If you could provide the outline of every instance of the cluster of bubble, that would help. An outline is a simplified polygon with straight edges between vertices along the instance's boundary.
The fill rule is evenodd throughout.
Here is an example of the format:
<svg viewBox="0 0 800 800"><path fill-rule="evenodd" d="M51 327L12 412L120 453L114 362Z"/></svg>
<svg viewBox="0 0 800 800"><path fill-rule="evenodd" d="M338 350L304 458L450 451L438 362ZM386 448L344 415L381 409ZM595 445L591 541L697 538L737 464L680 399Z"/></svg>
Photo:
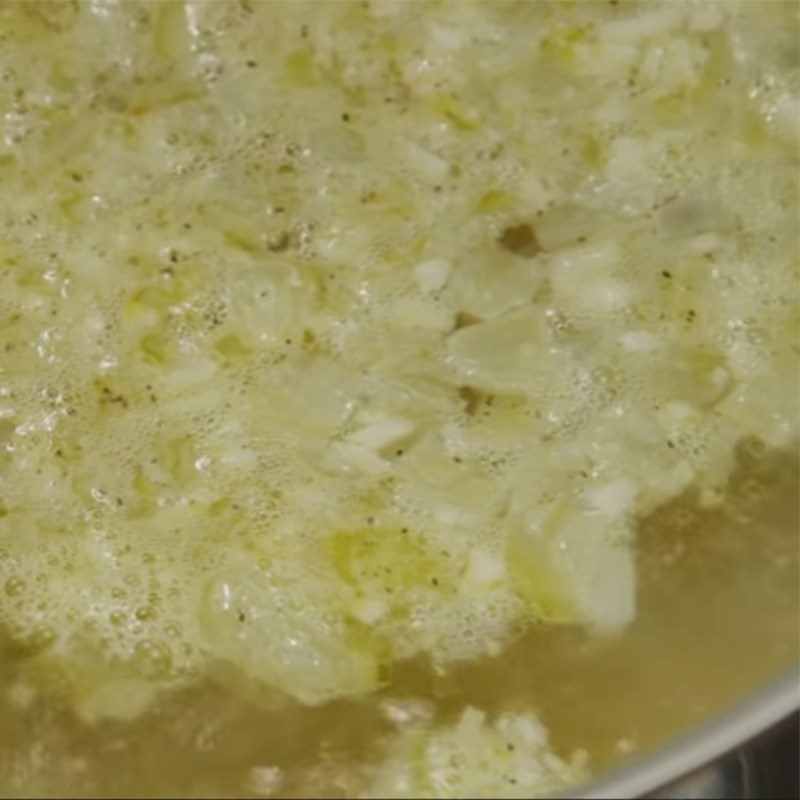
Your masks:
<svg viewBox="0 0 800 800"><path fill-rule="evenodd" d="M792 362L794 238L785 210L796 202L796 182L786 168L794 143L746 99L755 66L729 64L709 95L701 92L719 66L713 52L684 96L667 103L655 87L619 79L648 56L653 30L724 51L746 8L683 28L693 6L678 4L657 24L613 28L631 62L607 61L589 75L580 66L614 11L592 4L553 15L539 4L406 8L401 4L142 4L4 8L10 31L2 91L13 97L22 67L53 61L17 101L18 136L8 139L7 189L0 257L0 621L23 653L60 663L80 688L134 676L162 682L222 657L312 702L377 686L386 661L423 652L442 663L493 652L519 625L525 609L503 567L506 507L539 507L565 495L581 507L589 487L626 475L636 478L643 512L694 482L724 484L736 441L747 434L781 446L797 435ZM343 578L330 557L334 533L374 529L376 536L416 536L427 568L395 596L396 580ZM340 652L355 652L352 681L335 666L315 684L285 653L307 646L303 670L323 672ZM363 453L365 431L388 420L404 430ZM563 39L570 26L583 31L585 52ZM609 98L601 110L586 101L600 86ZM392 567L390 555L369 565L377 574ZM531 341L507 341L517 328Z"/></svg>

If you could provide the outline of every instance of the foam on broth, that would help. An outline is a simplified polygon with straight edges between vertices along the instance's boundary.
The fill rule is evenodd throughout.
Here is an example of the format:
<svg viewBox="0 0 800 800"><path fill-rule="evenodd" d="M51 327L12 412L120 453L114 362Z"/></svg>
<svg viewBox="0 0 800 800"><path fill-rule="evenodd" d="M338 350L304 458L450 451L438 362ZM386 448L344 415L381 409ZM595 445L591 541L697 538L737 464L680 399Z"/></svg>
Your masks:
<svg viewBox="0 0 800 800"><path fill-rule="evenodd" d="M769 456L737 470L726 510L708 513L685 501L677 501L644 522L640 566L643 576L640 618L624 636L609 642L593 641L580 632L541 628L530 632L498 657L465 666L441 677L422 662L401 665L394 684L379 696L310 709L282 701L232 676L218 675L161 698L150 711L134 723L107 723L99 727L83 725L55 694L32 686L24 662L6 654L2 662L5 688L1 707L3 795L114 796L120 794L215 796L224 795L264 796L255 769L281 768L281 796L349 797L366 787L393 729L385 714L387 702L401 705L411 697L436 703L445 717L454 718L466 702L497 711L534 708L546 722L558 749L587 748L597 769L620 761L698 723L772 677L794 661L798 647L797 463L790 458Z"/></svg>
<svg viewBox="0 0 800 800"><path fill-rule="evenodd" d="M0 8L2 127L0 226L0 612L7 684L0 780L11 792L46 793L58 782L80 793L540 794L577 779L710 713L790 660L797 647L796 463L786 456L797 443L797 8L790 3L457 3L146 3L6 4Z"/></svg>

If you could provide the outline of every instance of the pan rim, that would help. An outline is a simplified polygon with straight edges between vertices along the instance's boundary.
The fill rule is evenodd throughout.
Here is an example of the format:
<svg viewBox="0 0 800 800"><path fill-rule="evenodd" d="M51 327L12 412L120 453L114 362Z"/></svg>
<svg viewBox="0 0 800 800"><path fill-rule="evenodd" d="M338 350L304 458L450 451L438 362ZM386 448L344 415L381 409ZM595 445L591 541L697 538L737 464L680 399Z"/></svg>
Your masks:
<svg viewBox="0 0 800 800"><path fill-rule="evenodd" d="M608 798L632 798L646 795L672 783L749 742L800 709L800 661L759 689L693 729L670 740L631 763L617 767L589 782L557 796L563 800L582 798L597 800Z"/></svg>

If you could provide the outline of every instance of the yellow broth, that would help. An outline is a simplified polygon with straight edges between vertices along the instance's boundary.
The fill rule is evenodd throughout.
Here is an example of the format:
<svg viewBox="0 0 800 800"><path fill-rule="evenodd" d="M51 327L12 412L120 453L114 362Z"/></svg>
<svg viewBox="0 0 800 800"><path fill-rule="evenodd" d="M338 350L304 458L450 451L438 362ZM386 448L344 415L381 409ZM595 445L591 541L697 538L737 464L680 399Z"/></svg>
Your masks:
<svg viewBox="0 0 800 800"><path fill-rule="evenodd" d="M250 774L254 767L278 766L286 772L280 796L349 797L364 789L391 728L378 706L388 698L429 697L451 718L468 702L493 710L534 709L545 719L557 748L587 748L597 771L628 759L702 721L751 692L797 660L798 645L798 462L788 456L771 456L742 465L733 480L725 509L711 513L699 510L690 500L675 501L643 523L639 562L643 577L640 617L622 637L601 643L576 630L536 629L523 636L498 657L465 666L439 677L424 662L399 665L392 686L378 696L311 709L282 701L230 675L217 675L160 698L155 707L134 723L106 723L97 727L81 724L51 691L35 689L26 676L25 661L3 657L2 734L3 796L118 796L122 794L211 797L221 795L260 796Z"/></svg>
<svg viewBox="0 0 800 800"><path fill-rule="evenodd" d="M791 2L140 2L0 3L0 668L0 786L3 794L540 796L570 785L697 722L775 675L797 654L798 231L800 12Z"/></svg>

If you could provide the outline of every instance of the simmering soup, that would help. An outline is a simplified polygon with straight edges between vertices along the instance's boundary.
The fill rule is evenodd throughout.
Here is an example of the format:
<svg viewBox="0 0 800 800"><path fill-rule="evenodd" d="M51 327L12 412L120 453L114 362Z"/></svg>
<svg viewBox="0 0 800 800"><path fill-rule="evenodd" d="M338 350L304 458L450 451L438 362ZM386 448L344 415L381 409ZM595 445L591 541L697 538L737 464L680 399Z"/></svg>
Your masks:
<svg viewBox="0 0 800 800"><path fill-rule="evenodd" d="M0 8L0 669L0 792L11 795L536 796L556 791L712 713L789 664L797 653L798 219L798 6L788 2L115 2L1 3Z"/></svg>

